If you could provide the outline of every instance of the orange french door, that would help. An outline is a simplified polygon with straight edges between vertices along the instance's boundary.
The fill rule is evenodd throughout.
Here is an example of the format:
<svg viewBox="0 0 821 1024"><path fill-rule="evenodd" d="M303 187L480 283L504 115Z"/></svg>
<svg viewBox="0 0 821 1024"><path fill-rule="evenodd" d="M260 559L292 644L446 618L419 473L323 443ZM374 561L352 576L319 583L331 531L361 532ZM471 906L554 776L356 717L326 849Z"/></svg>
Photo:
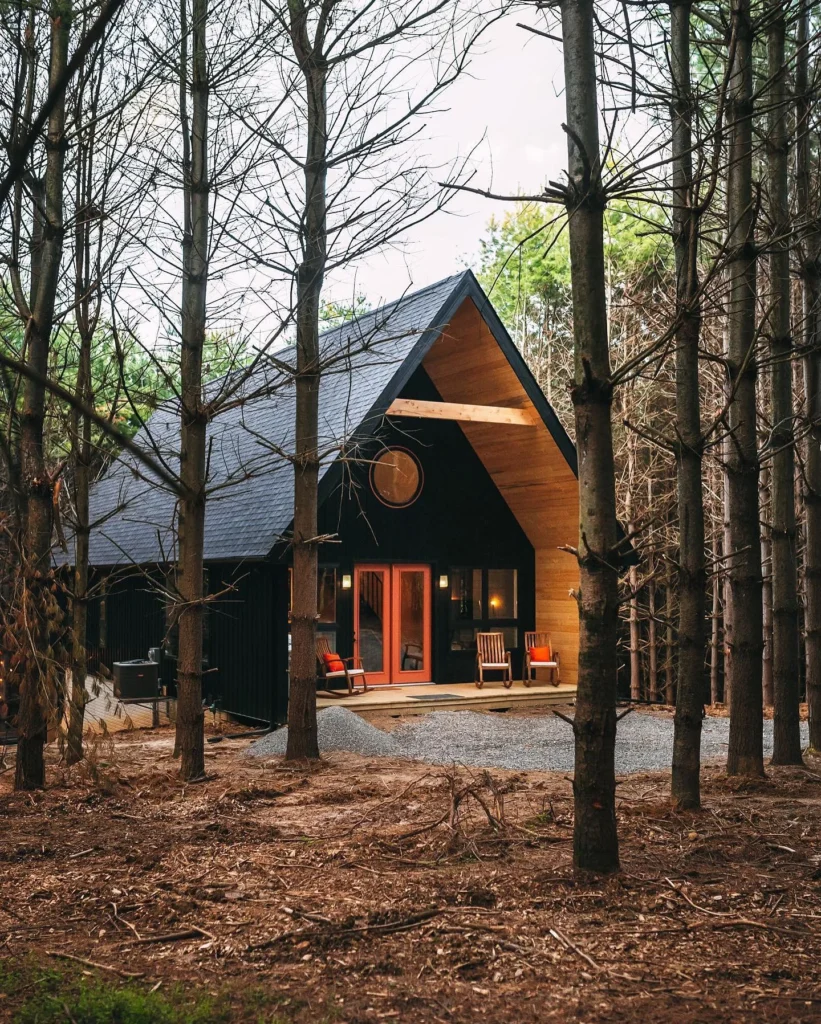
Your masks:
<svg viewBox="0 0 821 1024"><path fill-rule="evenodd" d="M354 568L354 615L355 653L361 660L370 684L394 684L431 681L431 575L429 565L363 565Z"/></svg>
<svg viewBox="0 0 821 1024"><path fill-rule="evenodd" d="M355 566L354 577L354 634L355 656L361 660L369 684L389 683L391 679L390 641L391 635L391 567L386 565Z"/></svg>
<svg viewBox="0 0 821 1024"><path fill-rule="evenodd" d="M392 569L391 662L391 683L414 682L429 682L431 678L430 638L431 630L431 580L430 567L422 565L393 565Z"/></svg>

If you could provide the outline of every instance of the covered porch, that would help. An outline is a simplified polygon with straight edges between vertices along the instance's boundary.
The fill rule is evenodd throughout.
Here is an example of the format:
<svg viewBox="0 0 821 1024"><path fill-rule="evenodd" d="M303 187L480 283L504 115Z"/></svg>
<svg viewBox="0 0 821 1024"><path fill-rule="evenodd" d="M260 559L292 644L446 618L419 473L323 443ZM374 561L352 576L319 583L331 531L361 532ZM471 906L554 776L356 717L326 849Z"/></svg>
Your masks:
<svg viewBox="0 0 821 1024"><path fill-rule="evenodd" d="M369 688L367 692L341 697L331 697L318 690L317 707L343 706L355 712L381 712L397 715L409 715L425 713L435 710L489 710L524 709L528 707L565 704L574 699L576 692L575 683L561 683L557 686L547 683L534 683L528 688L520 681L516 681L509 690L500 683L487 682L480 691L474 683L397 685Z"/></svg>

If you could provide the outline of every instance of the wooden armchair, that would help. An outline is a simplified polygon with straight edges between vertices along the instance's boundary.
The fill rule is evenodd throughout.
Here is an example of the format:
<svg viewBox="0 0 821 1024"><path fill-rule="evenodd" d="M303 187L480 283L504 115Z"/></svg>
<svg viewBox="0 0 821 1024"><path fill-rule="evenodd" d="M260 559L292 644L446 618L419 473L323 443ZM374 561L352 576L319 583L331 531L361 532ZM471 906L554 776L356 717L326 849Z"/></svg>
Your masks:
<svg viewBox="0 0 821 1024"><path fill-rule="evenodd" d="M500 671L505 688L510 688L512 684L512 674L511 653L505 650L503 636L501 632L480 633L476 635L477 651L477 672L476 687L480 689L484 686L484 671Z"/></svg>
<svg viewBox="0 0 821 1024"><path fill-rule="evenodd" d="M348 691L347 695L352 695L358 692L365 693L368 689L365 671L359 658L338 658L341 668L330 668L325 657L333 654L327 637L319 635L316 642L316 653L322 679L326 682L343 679L347 682ZM335 697L345 697L345 693L341 691L335 691L326 686L326 692ZM361 688L357 689L354 682L361 679Z"/></svg>
<svg viewBox="0 0 821 1024"><path fill-rule="evenodd" d="M560 682L560 665L558 652L553 650L550 634L545 632L525 632L525 670L523 674L523 681L525 686L530 686L535 680L534 674L537 669L547 669L550 673L550 679L554 686L558 686ZM539 656L535 659L530 652L535 652ZM545 659L543 654L548 654Z"/></svg>

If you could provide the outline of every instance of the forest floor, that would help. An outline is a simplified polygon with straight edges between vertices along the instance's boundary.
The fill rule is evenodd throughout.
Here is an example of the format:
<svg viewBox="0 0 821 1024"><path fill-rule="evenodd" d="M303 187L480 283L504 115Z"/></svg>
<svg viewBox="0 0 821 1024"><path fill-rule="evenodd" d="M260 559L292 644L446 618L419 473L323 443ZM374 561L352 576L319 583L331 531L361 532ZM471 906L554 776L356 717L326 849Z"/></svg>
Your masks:
<svg viewBox="0 0 821 1024"><path fill-rule="evenodd" d="M717 765L704 770L704 811L675 814L667 805L668 778L661 773L624 777L618 787L622 873L607 879L574 878L571 868L572 787L564 773L489 771L334 754L309 767L243 757L248 740L227 740L207 747L207 781L185 786L176 777L170 729L118 735L97 745L86 764L68 771L52 759L46 793L14 795L10 770L0 776L0 1019L27 1024L212 1024L237 1021L336 1024L568 1021L600 1022L813 1021L821 1020L821 928L821 846L821 764L767 770L767 778L753 784L728 779Z"/></svg>

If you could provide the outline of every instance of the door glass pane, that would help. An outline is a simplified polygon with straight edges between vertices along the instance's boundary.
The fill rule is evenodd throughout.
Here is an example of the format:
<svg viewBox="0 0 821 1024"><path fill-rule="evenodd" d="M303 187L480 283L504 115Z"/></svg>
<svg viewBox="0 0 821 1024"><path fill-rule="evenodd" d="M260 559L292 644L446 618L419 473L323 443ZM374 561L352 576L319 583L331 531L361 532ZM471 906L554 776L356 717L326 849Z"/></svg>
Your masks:
<svg viewBox="0 0 821 1024"><path fill-rule="evenodd" d="M451 651L470 651L475 652L477 648L476 639L477 627L470 626L466 627L460 627L452 630L450 646Z"/></svg>
<svg viewBox="0 0 821 1024"><path fill-rule="evenodd" d="M385 654L384 650L385 614L384 571L360 570L358 577L358 634L359 652L365 671L382 672L384 668Z"/></svg>
<svg viewBox="0 0 821 1024"><path fill-rule="evenodd" d="M400 671L421 671L424 667L424 624L425 572L409 570L400 572Z"/></svg>
<svg viewBox="0 0 821 1024"><path fill-rule="evenodd" d="M451 569L451 622L459 622L479 620L482 618L482 569Z"/></svg>
<svg viewBox="0 0 821 1024"><path fill-rule="evenodd" d="M489 619L517 619L517 571L513 569L489 569L488 574L488 591Z"/></svg>

